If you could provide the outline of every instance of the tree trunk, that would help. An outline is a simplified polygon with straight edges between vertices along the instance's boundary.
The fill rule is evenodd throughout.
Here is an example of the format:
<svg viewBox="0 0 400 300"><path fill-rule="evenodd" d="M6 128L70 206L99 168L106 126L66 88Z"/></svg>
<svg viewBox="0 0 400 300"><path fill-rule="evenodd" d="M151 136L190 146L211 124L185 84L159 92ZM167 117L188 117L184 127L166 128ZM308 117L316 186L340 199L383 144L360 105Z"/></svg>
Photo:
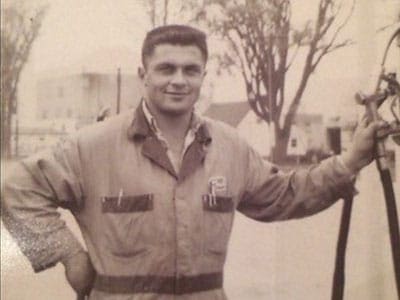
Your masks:
<svg viewBox="0 0 400 300"><path fill-rule="evenodd" d="M6 159L10 158L11 154L11 115L10 111L9 102L5 100L7 99L2 99L1 116L1 157L2 159Z"/></svg>
<svg viewBox="0 0 400 300"><path fill-rule="evenodd" d="M287 157L287 151L289 139L290 134L286 133L280 129L276 129L275 132L275 144L272 151L273 155L272 159L274 163L280 163L284 161Z"/></svg>

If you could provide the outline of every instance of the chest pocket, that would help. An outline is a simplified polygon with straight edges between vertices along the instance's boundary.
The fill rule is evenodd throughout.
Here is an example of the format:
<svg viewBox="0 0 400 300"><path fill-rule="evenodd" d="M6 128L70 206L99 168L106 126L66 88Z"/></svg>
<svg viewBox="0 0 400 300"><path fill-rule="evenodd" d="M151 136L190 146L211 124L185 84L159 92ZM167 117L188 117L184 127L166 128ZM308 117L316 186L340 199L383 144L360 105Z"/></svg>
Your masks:
<svg viewBox="0 0 400 300"><path fill-rule="evenodd" d="M103 197L101 206L104 219L104 231L106 239L106 246L112 254L119 256L132 257L147 252L156 240L157 231L154 222L154 194L143 194L143 195L107 197Z"/></svg>
<svg viewBox="0 0 400 300"><path fill-rule="evenodd" d="M234 203L232 197L224 197L207 194L202 196L203 208L203 228L204 252L219 255L223 255L226 253L227 245L231 231L233 221L234 207Z"/></svg>

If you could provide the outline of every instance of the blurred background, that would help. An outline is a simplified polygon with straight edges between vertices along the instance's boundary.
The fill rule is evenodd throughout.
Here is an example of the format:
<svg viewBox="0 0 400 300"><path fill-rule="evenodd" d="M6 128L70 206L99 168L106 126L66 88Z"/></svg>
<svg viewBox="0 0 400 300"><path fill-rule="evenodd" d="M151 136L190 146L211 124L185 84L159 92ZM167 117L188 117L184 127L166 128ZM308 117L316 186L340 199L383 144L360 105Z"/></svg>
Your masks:
<svg viewBox="0 0 400 300"><path fill-rule="evenodd" d="M141 86L137 75L143 38L148 30L158 25L183 23L202 28L208 35L210 57L207 75L197 107L202 114L223 121L236 128L264 157L288 168L302 168L347 149L356 123L365 110L354 102L354 94L360 90L366 93L373 92L378 78L382 56L389 37L400 24L400 2L396 0L312 0L308 1L182 0L149 0L121 1L93 0L79 1L43 0L19 1L4 0L1 4L1 36L2 174L7 173L7 164L53 145L60 139L80 128L137 106L141 97ZM225 274L225 288L230 299L329 299L341 206L339 202L330 209L310 218L282 223L260 224L237 214L231 240ZM345 299L396 299L396 295L383 193L375 165L371 164L359 175L349 243ZM62 266L35 275L2 225L1 232L1 299L71 299L73 295L64 278ZM387 146L397 199L400 199L400 147L388 138ZM398 73L400 69L400 43L397 39L389 51L386 69ZM78 236L79 229L67 211L62 214ZM382 117L393 120L388 108L382 107Z"/></svg>

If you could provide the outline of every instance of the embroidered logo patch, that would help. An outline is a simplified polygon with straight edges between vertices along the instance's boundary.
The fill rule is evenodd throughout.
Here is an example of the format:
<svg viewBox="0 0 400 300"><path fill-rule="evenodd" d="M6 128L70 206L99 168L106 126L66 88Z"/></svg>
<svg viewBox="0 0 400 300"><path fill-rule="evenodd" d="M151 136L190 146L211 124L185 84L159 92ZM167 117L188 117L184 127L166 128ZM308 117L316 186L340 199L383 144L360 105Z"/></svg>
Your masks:
<svg viewBox="0 0 400 300"><path fill-rule="evenodd" d="M225 177L223 176L214 176L210 178L208 183L209 185L209 190L210 194L214 195L220 193L226 193L227 191L227 181Z"/></svg>

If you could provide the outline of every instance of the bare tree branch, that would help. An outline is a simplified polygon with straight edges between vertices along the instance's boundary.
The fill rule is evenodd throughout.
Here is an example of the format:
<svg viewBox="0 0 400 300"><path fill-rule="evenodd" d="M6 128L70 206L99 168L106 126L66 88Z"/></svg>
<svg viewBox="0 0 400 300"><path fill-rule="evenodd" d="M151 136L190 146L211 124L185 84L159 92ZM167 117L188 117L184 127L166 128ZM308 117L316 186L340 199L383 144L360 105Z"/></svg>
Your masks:
<svg viewBox="0 0 400 300"><path fill-rule="evenodd" d="M316 60L312 65L312 70L313 68L314 70L321 60L323 56L330 52L332 52L335 50L351 44L351 40L347 40L339 44L335 45L334 44L339 34L347 24L349 21L354 11L355 4L355 0L353 0L351 8L349 12L344 21L340 24L339 25L333 34L329 42L326 46L322 47L322 49Z"/></svg>
<svg viewBox="0 0 400 300"><path fill-rule="evenodd" d="M2 99L1 104L1 118L2 146L2 155L7 158L11 156L11 127L12 115L17 114L17 96L19 80L23 69L28 59L33 43L38 35L47 7L40 7L29 19L28 11L23 7L15 4L3 9L2 13L3 25L1 29L1 95Z"/></svg>
<svg viewBox="0 0 400 300"><path fill-rule="evenodd" d="M169 0L164 0L164 8L163 21L163 25L166 25L167 23L168 17L169 7L168 9Z"/></svg>

